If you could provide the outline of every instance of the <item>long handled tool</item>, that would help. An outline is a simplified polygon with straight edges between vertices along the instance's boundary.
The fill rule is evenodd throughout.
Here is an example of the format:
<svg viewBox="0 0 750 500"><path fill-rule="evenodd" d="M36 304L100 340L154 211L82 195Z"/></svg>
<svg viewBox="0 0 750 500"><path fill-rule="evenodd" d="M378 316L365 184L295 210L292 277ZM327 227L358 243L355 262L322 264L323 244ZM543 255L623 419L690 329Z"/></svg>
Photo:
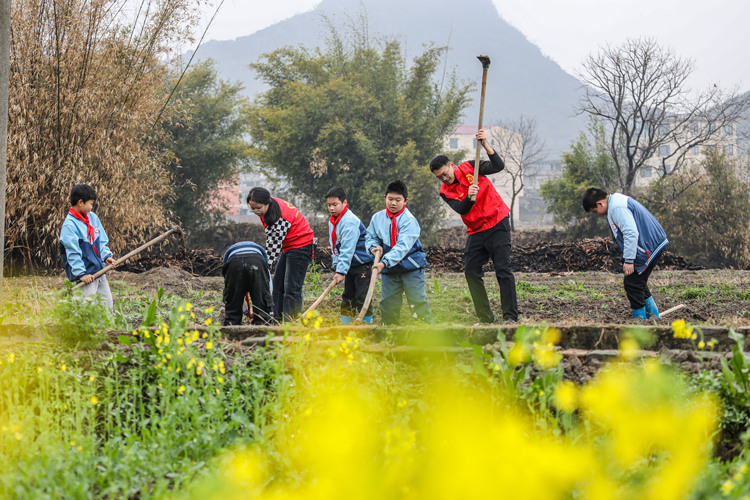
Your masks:
<svg viewBox="0 0 750 500"><path fill-rule="evenodd" d="M675 306L660 313L660 317L661 317L665 316L685 307L685 305L684 304L680 304L676 306Z"/></svg>
<svg viewBox="0 0 750 500"><path fill-rule="evenodd" d="M483 119L486 89L488 69L490 65L490 58L487 56L478 56L478 58L482 64L483 70L480 104L478 127L478 131L483 128ZM477 141L474 169L474 174L473 185L478 185L479 171L480 157L482 146L480 141ZM474 201L477 199L475 195L470 198Z"/></svg>
<svg viewBox="0 0 750 500"><path fill-rule="evenodd" d="M377 279L378 272L375 267L380 261L382 254L382 250L375 253L375 257L371 276L371 280L369 285L367 294L361 310L358 316L356 317L355 322L361 322L366 314L370 304L373 294L375 286Z"/></svg>
<svg viewBox="0 0 750 500"><path fill-rule="evenodd" d="M149 247L163 240L174 233L179 233L183 238L183 248L184 246L184 234L182 230L179 226L174 226L172 229L153 239L120 258L113 263L108 265L94 274L93 277L95 279L101 276L110 270ZM75 290L82 287L87 283L80 282L71 289Z"/></svg>
<svg viewBox="0 0 750 500"><path fill-rule="evenodd" d="M308 313L312 312L323 300L334 287L336 283L333 279L328 286L310 307L302 314L302 318L306 317Z"/></svg>

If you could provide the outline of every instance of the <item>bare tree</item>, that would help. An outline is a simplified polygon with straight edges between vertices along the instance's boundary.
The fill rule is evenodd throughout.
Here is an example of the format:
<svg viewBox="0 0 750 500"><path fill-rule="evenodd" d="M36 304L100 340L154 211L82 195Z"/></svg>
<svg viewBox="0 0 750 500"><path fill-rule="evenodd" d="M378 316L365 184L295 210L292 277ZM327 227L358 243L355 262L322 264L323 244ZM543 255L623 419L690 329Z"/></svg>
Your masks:
<svg viewBox="0 0 750 500"><path fill-rule="evenodd" d="M714 85L705 91L695 92L688 88L687 81L695 68L692 60L679 58L671 49L661 47L652 39L632 39L617 47L607 46L584 61L579 77L587 86L578 110L600 118L608 125L610 152L615 161L621 189L626 193L631 193L637 173L652 157L659 156L660 162L658 169L661 176L670 175L685 166L687 156L696 145L719 145L729 137L727 131L750 106L750 96L738 94L737 90L725 91Z"/></svg>
<svg viewBox="0 0 750 500"><path fill-rule="evenodd" d="M546 159L545 151L545 142L538 136L536 121L532 118L521 115L518 119L500 123L498 127L489 128L488 138L496 144L492 147L496 149L505 162L507 172L509 176L504 177L503 185L508 186L511 194L510 207L512 212L515 208L516 200L524 188L524 176L534 174ZM516 230L513 219L511 216L511 229Z"/></svg>

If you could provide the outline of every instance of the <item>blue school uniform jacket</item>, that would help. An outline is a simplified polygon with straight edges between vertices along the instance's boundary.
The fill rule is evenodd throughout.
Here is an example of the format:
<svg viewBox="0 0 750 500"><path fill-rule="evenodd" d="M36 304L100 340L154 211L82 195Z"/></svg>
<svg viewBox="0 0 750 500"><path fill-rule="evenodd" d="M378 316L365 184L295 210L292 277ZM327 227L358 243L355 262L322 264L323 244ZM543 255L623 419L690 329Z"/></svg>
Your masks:
<svg viewBox="0 0 750 500"><path fill-rule="evenodd" d="M368 252L365 245L366 239L366 229L360 220L351 210L347 209L336 225L336 243L334 248L332 237L333 229L333 225L329 219L328 225L329 233L329 244L332 249L332 261L335 272L345 276L351 267L365 264L372 263L374 259L372 254Z"/></svg>
<svg viewBox="0 0 750 500"><path fill-rule="evenodd" d="M391 248L391 220L384 210L374 214L367 229L366 246L368 253L379 244L383 249L383 256L381 260L385 265L382 274L405 272L427 267L426 255L419 239L421 229L416 219L406 207L403 212L397 218L397 236L395 245Z"/></svg>
<svg viewBox="0 0 750 500"><path fill-rule="evenodd" d="M88 215L89 222L94 229L95 235L94 246L90 245L87 235L87 227L85 223L68 214L63 223L60 235L60 251L66 273L69 280L74 281L87 274L93 274L105 267L104 261L113 255L108 246L108 238L97 215L90 211ZM95 245L99 255L93 250Z"/></svg>
<svg viewBox="0 0 750 500"><path fill-rule="evenodd" d="M634 199L621 193L609 194L607 216L610 227L617 242L623 252L625 263L633 264L636 272L640 273L644 271L651 262L668 243L665 231L654 217L644 206Z"/></svg>

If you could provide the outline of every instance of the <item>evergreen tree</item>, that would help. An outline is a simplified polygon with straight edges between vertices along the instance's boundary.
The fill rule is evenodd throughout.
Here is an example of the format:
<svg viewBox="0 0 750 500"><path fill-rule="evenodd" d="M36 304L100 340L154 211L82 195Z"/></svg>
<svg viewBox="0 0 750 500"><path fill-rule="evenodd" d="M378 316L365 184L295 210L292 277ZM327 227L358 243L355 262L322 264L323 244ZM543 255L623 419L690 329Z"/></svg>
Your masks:
<svg viewBox="0 0 750 500"><path fill-rule="evenodd" d="M440 223L444 213L438 193L439 184L429 170L429 161L440 152L443 137L454 129L468 100L469 85L461 86L451 77L444 87L433 82L445 49L430 46L407 67L403 50L398 41L393 40L377 43L353 30L346 41L332 28L326 47L314 51L288 47L266 54L263 61L250 65L270 88L257 99L250 112L250 130L254 143L254 158L262 171L272 179L286 181L288 193L299 202L305 201L324 210L324 195L332 186L342 186L347 192L351 207L367 225L371 214L384 208L383 196L387 183L400 178L409 188L409 208L416 215L426 237Z"/></svg>

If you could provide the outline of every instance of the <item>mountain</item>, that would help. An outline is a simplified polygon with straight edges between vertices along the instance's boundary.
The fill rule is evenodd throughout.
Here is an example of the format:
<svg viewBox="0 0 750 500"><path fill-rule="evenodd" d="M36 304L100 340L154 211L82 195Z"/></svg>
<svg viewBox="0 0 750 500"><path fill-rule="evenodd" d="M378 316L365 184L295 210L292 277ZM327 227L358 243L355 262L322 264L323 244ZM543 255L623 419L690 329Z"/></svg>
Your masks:
<svg viewBox="0 0 750 500"><path fill-rule="evenodd" d="M370 35L395 37L401 41L409 60L422 51L424 45L433 42L439 46L449 46L446 62L447 71L456 68L459 79L476 82L473 104L464 112L463 124L477 124L482 70L477 55L488 55L491 59L488 77L484 121L488 125L504 120L516 119L522 114L536 119L539 133L546 141L550 160L558 159L560 151L568 149L571 142L585 126L582 117L573 117L573 111L582 85L577 79L565 72L518 31L501 18L491 0L334 0L323 0L313 11L300 14L250 35L230 41L210 41L203 44L196 55L197 59L213 58L221 78L244 83L246 94L253 96L264 90L263 84L257 81L248 64L259 59L263 54L285 45L304 46L310 49L324 45L327 30L323 15L343 30L365 12Z"/></svg>

